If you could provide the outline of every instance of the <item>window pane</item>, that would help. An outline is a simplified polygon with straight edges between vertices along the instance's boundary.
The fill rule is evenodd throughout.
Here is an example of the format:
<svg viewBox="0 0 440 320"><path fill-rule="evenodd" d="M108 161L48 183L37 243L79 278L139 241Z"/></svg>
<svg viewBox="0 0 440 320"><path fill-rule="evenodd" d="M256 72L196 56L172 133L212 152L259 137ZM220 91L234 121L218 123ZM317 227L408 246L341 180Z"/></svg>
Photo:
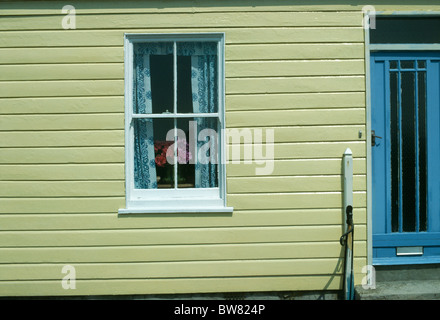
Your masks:
<svg viewBox="0 0 440 320"><path fill-rule="evenodd" d="M380 17L376 16L376 29L370 29L370 43L440 43L440 33L432 30L440 30L440 17L425 17L421 18L407 17Z"/></svg>
<svg viewBox="0 0 440 320"><path fill-rule="evenodd" d="M393 69L397 69L397 61L395 60L391 60L390 63L390 68Z"/></svg>
<svg viewBox="0 0 440 320"><path fill-rule="evenodd" d="M177 113L192 113L193 111L192 99L191 78L191 56L177 56L177 79L178 77L177 86Z"/></svg>
<svg viewBox="0 0 440 320"><path fill-rule="evenodd" d="M174 106L174 96L173 73L173 55L150 55L151 81L152 105L153 113L172 113Z"/></svg>
<svg viewBox="0 0 440 320"><path fill-rule="evenodd" d="M177 160L178 188L195 188L195 163L197 155L197 123L192 117L187 119L177 119L177 127L180 133L177 143Z"/></svg>
<svg viewBox="0 0 440 320"><path fill-rule="evenodd" d="M177 113L218 113L218 74L217 51L217 42L178 42L177 45L178 92Z"/></svg>
<svg viewBox="0 0 440 320"><path fill-rule="evenodd" d="M198 125L197 162L195 170L196 188L201 188L218 187L218 174L219 152L219 146L218 141L219 137L218 130L218 118L197 118L196 120Z"/></svg>
<svg viewBox="0 0 440 320"><path fill-rule="evenodd" d="M173 162L174 152L173 148L174 138L174 119L154 119L155 128L154 133L155 162L157 173L157 180L158 188L174 188L174 167ZM168 140L166 139L168 134Z"/></svg>
<svg viewBox="0 0 440 320"><path fill-rule="evenodd" d="M166 137L169 130L173 130L174 124L172 119L133 119L134 133L134 184L136 189L174 188L174 183L173 166L167 160L167 149L173 142L166 141Z"/></svg>
<svg viewBox="0 0 440 320"><path fill-rule="evenodd" d="M178 119L177 124L180 133L186 140L182 139L177 143L178 155L178 188L184 188L188 187L195 188L209 188L218 187L218 166L219 162L218 127L218 118L191 118L189 119Z"/></svg>
<svg viewBox="0 0 440 320"><path fill-rule="evenodd" d="M163 113L167 111L172 112L174 100L173 79L173 47L172 43L164 42L166 43L134 43L134 65L133 94L134 98L133 105L133 112L142 114L159 113Z"/></svg>

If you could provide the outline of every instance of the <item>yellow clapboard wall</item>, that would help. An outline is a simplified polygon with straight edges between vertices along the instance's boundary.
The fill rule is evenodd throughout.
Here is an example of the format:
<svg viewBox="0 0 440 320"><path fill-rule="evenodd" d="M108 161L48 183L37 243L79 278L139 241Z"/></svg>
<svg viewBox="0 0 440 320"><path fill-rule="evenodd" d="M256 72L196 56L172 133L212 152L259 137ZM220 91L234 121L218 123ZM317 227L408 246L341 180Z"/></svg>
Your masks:
<svg viewBox="0 0 440 320"><path fill-rule="evenodd" d="M0 2L0 296L138 294L297 290L337 290L342 288L343 254L339 241L343 224L341 158L347 146L354 151L355 267L358 284L362 276L361 269L366 263L366 182L364 33L362 27L362 5L347 1L314 5L310 2L254 1L110 1L70 1L76 10L76 30L62 30L62 7L67 3L59 1ZM235 208L233 214L154 214L118 216L117 211L125 205L124 172L124 33L152 33L192 32L224 32L226 41L226 125L228 129L274 129L274 170L270 176L255 176L259 164L227 163L227 203ZM61 284L63 266L69 264L76 267L76 290L64 290ZM414 6L389 3L377 6L383 10L413 10ZM440 5L417 4L417 9L440 10Z"/></svg>

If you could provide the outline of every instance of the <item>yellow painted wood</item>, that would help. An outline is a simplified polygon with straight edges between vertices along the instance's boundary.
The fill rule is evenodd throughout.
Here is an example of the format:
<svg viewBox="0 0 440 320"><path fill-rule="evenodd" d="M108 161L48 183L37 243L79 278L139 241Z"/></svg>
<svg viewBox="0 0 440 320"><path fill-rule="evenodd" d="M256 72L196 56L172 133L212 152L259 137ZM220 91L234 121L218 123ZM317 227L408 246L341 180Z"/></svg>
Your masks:
<svg viewBox="0 0 440 320"><path fill-rule="evenodd" d="M354 91L356 92L365 90L364 76L342 76L338 77L289 77L283 78L279 77L267 78L226 79L227 92L232 94L273 93L300 92L327 92L350 91Z"/></svg>
<svg viewBox="0 0 440 320"><path fill-rule="evenodd" d="M69 213L63 214L59 213L27 214L4 214L0 216L0 220L3 231L26 230L83 230L128 229L144 228L149 229L162 229L165 219L169 228L231 227L258 226L262 227L266 226L337 225L344 219L343 208L324 209L294 209L276 210L272 209L264 210L234 210L234 214L211 214L203 215L203 219L199 219L201 215L197 213L148 215L134 216L118 216L113 213ZM366 209L361 207L355 207L355 224L366 224Z"/></svg>
<svg viewBox="0 0 440 320"><path fill-rule="evenodd" d="M73 114L92 113L124 113L124 100L123 96L101 96L99 97L57 97L17 98L6 98L0 99L0 114L36 114L40 113L45 114L53 113L60 114L69 113Z"/></svg>
<svg viewBox="0 0 440 320"><path fill-rule="evenodd" d="M123 129L123 123L124 117L123 113L113 113L109 114L65 114L43 115L30 115L26 114L10 115L3 115L0 119L0 130L15 130L19 131L34 130L53 130L86 129ZM311 113L304 112L306 115ZM288 116L291 113L287 113ZM241 114L235 114L238 116Z"/></svg>
<svg viewBox="0 0 440 320"><path fill-rule="evenodd" d="M273 193L251 194L232 194L228 195L228 205L238 209L268 209L269 207L272 209L280 209L295 208L300 209L315 208L337 208L341 207L341 193L337 192L330 193ZM366 203L366 193L355 192L353 195L354 201L354 207L365 207Z"/></svg>
<svg viewBox="0 0 440 320"><path fill-rule="evenodd" d="M276 143L281 142L304 142L311 141L309 142L340 141L358 141L365 140L365 128L362 124L357 126L312 126L290 127L275 127L265 128L262 135L263 141L266 141L267 130L273 129L275 141ZM363 132L360 138L359 136L359 131Z"/></svg>
<svg viewBox="0 0 440 320"><path fill-rule="evenodd" d="M239 79L228 79L226 82L226 93L233 94L241 94L262 93L261 88L264 88L263 93L312 92L365 91L364 76L342 76L340 77L305 77L283 78L269 78L259 79L255 78ZM79 80L77 81L44 81L32 82L31 86L29 82L3 82L0 88L0 97L37 97L60 96L99 96L112 94L117 95L123 94L123 80Z"/></svg>
<svg viewBox="0 0 440 320"><path fill-rule="evenodd" d="M121 129L117 130L100 130L90 131L86 130L76 131L10 131L0 132L0 147L51 147L58 146L62 147L85 146L124 146L124 131ZM330 141L365 140L365 131L364 126L328 127L309 126L307 127L272 127L266 128L262 132L262 138L265 142L268 130L273 130L276 143L283 142L311 142ZM239 141L231 138L229 142L233 144ZM363 132L362 138L359 138L359 131ZM44 129L43 125L39 125L37 129ZM29 130L35 129L34 127L30 127ZM66 122L60 121L58 124ZM18 125L16 128L21 129Z"/></svg>
<svg viewBox="0 0 440 320"><path fill-rule="evenodd" d="M56 273L54 269L63 268L55 263L78 263L78 268L81 272L82 278L86 278L91 272L95 273L94 268L101 267L109 272L99 274L99 278L125 278L117 273L124 271L132 278L145 277L140 274L147 271L151 278L168 276L161 272L179 272L173 269L182 267L184 277L221 274L228 276L262 273L262 275L272 269L277 269L271 274L286 275L304 275L318 264L321 270L313 269L314 272L324 274L332 272L328 269L330 265L337 263L336 268L332 269L335 273L340 273L340 258L332 258L330 252L338 256L342 248L337 242L324 242L322 243L293 243L271 244L215 245L203 245L183 246L179 249L185 249L186 254L177 248L170 246L163 246L164 252L157 247L106 247L99 250L93 247L75 248L4 248L0 249L3 254L10 252L9 256L13 256L13 260L28 262L33 261L41 263L31 270L20 263L11 264L11 262L0 257L1 261L8 261L7 265L0 266L0 270L9 280L40 279L52 279ZM146 263L131 265L123 262L127 260ZM202 261L195 262L187 259L191 257L196 257ZM237 256L241 258L247 257L252 260L234 260ZM170 263L170 268L160 267L165 263ZM86 261L82 260L89 255L94 257ZM358 249L366 243L356 243ZM261 258L270 260L272 256L278 259L265 261ZM355 257L359 264L361 257ZM28 260L23 256L28 253ZM295 259L288 258L295 254ZM164 259L164 263L156 259ZM296 267L289 267L293 263ZM91 260L96 263L90 264ZM216 270L221 268L225 271ZM46 263L53 260L51 264Z"/></svg>
<svg viewBox="0 0 440 320"><path fill-rule="evenodd" d="M272 0L270 3L263 0L247 0L241 1L239 6L234 0L222 1L222 5L218 6L218 1L214 0L205 0L202 6L190 1L181 1L175 0L164 2L158 0L145 2L141 2L133 0L128 1L124 1L124 7L117 3L107 2L104 8L99 1L79 1L77 0L68 2L73 5L83 13L91 14L102 13L137 13L141 12L154 13L179 13L184 12L188 13L201 12L237 12L244 11L248 12L287 11L331 11L329 12L349 11L360 12L365 4L344 0L333 3L288 3L282 0ZM25 14L40 15L59 15L64 3L63 1L46 1L39 5L38 8L30 8L26 1L11 2L1 3L1 15L21 15ZM387 11L400 10L409 11L413 10L434 11L440 11L440 6L435 0L431 0L416 4L406 3L396 0L389 1L385 4L379 0L374 0L369 3L378 9Z"/></svg>
<svg viewBox="0 0 440 320"><path fill-rule="evenodd" d="M63 163L67 164L84 163L124 163L124 147L73 147L69 148L59 147L54 148L3 148L1 152L0 163L9 164L39 164L52 163L56 164Z"/></svg>
<svg viewBox="0 0 440 320"><path fill-rule="evenodd" d="M85 164L46 164L34 165L30 164L18 165L0 165L0 180L93 180L124 179L124 165L108 163L92 164L83 163ZM333 159L305 159L277 160L277 161L271 176L319 175L332 175L341 174L341 160L337 158ZM228 177L252 177L256 175L255 168L261 166L261 164L246 164L242 162L239 164L228 163L227 168L227 173ZM354 174L366 174L365 159L361 158L354 158Z"/></svg>
<svg viewBox="0 0 440 320"><path fill-rule="evenodd" d="M365 134L359 138L359 130L365 131L364 31L362 27L362 6L343 0L337 4L287 4L283 0L263 1L221 2L207 0L201 5L191 1L153 1L116 2L74 1L78 16L76 30L63 30L61 26L63 2L57 1L21 2L0 2L0 123L0 226L0 295L132 294L210 292L341 289L342 248L339 243L344 215L341 206L341 155L349 146L354 152L355 218L355 270L357 279L365 262L367 243ZM124 180L124 111L123 36L124 32L226 32L226 126L240 129L258 127L275 130L275 165L270 176L257 176L255 170L260 164L227 164L227 204L235 207L233 214L155 214L119 217L116 210L125 207ZM61 267L69 263L78 265L77 274L79 278L76 292L61 289Z"/></svg>
<svg viewBox="0 0 440 320"><path fill-rule="evenodd" d="M2 205L0 209L0 213L49 213L53 212L57 213L92 212L117 212L118 209L125 207L124 197L88 197L86 198L2 198Z"/></svg>
<svg viewBox="0 0 440 320"><path fill-rule="evenodd" d="M300 159L278 160L273 165L273 171L271 176L283 176L306 175L327 175L342 174L341 160L340 158L328 159L316 159L313 158L309 159ZM233 164L231 160L227 167L227 177L247 177L256 175L256 168L264 165L258 164L254 162L250 164L246 164L242 161L238 164ZM353 163L354 163L353 168L354 174L366 174L366 162L364 158L354 158ZM272 163L268 164L272 167Z"/></svg>
<svg viewBox="0 0 440 320"><path fill-rule="evenodd" d="M105 45L101 47L42 47L32 48L32 56L27 50L23 50L23 48L0 48L0 56L1 54L0 64L18 64L25 63L29 64L34 63L40 64L45 63L121 63L124 59L124 52L122 46L116 47L109 47Z"/></svg>
<svg viewBox="0 0 440 320"><path fill-rule="evenodd" d="M235 45L228 45L225 53L227 61L273 60L312 59L362 59L364 56L364 49L363 44L355 43L340 44L336 43L322 44L301 44L293 43L275 44L257 44ZM108 46L90 48L86 47L41 47L32 48L33 55L27 54L27 50L20 48L4 48L0 47L0 52L2 57L0 64L37 63L101 63L123 62L123 47L121 42L118 46L105 47ZM72 40L74 44L81 45Z"/></svg>
<svg viewBox="0 0 440 320"><path fill-rule="evenodd" d="M226 31L227 44L244 44L267 43L352 43L356 43L363 42L363 30L358 24L354 27L321 27L317 26L309 27L290 27L286 24L278 27L250 28L246 28L234 30L226 29L221 28ZM258 34L258 39L257 41L256 34ZM294 15L292 18L295 19Z"/></svg>
<svg viewBox="0 0 440 320"><path fill-rule="evenodd" d="M319 192L342 191L342 176L311 176L289 177L265 177L257 176L252 178L228 178L227 183L228 193L232 194L249 193L253 192L258 193L281 192ZM353 187L354 191L362 191L366 189L366 176L353 176Z"/></svg>
<svg viewBox="0 0 440 320"><path fill-rule="evenodd" d="M305 158L309 159L330 158L340 158L347 148L351 149L354 155L361 157L366 157L365 142L318 142L316 143L287 143L271 145L271 144L261 146L262 151L262 155L255 153L254 148L252 153L244 146L228 145L226 148L226 155L227 163L240 163L246 159L251 159L250 163L245 165L248 165L254 163L259 167L265 167L271 164L267 162L272 160L271 150L273 150L273 159L277 160L282 159L298 159ZM279 162L275 162L273 168L277 166Z"/></svg>
<svg viewBox="0 0 440 320"><path fill-rule="evenodd" d="M0 119L0 130L14 130L21 131L44 130L70 130L74 129L79 130L108 129L124 129L124 113L113 113L111 114L78 114L30 115L3 115Z"/></svg>
<svg viewBox="0 0 440 320"><path fill-rule="evenodd" d="M276 291L303 290L339 290L342 288L341 275L317 275L313 276L242 277L223 278L159 279L131 279L109 280L84 280L78 283L75 290L64 290L61 284L61 279L49 281L16 281L0 282L0 295L5 296L43 296L58 295L62 296L69 295L108 295L110 291L112 295L133 294L157 294L170 293L231 292Z"/></svg>
<svg viewBox="0 0 440 320"><path fill-rule="evenodd" d="M78 131L16 131L0 132L0 147L44 147L65 146L69 147L74 146L124 146L124 130L120 129L121 130L110 130L88 131L84 130Z"/></svg>
<svg viewBox="0 0 440 320"><path fill-rule="evenodd" d="M285 44L260 44L232 45L228 46L228 50L225 51L226 60L235 61L265 60L306 59L358 59L364 57L364 48L363 44L350 43L346 44L295 44L287 43Z"/></svg>
<svg viewBox="0 0 440 320"><path fill-rule="evenodd" d="M52 164L48 165L40 164L34 164L17 165L13 164L9 165L0 165L0 180L15 180L19 181L46 180L60 181L83 180L123 180L125 179L123 163L117 164L110 163L88 164Z"/></svg>
<svg viewBox="0 0 440 320"><path fill-rule="evenodd" d="M233 61L226 63L226 77L230 78L239 77L270 77L293 76L307 76L311 75L316 76L354 75L364 75L364 61L360 59L356 60L310 60L277 61L260 61L256 62L250 61Z"/></svg>
<svg viewBox="0 0 440 320"><path fill-rule="evenodd" d="M238 128L243 127L247 128L258 127L283 126L326 125L361 124L365 124L365 110L362 108L352 108L348 109L339 109L295 110L242 111L238 112L230 112L226 114L226 121L228 128L227 132L234 134L234 128Z"/></svg>
<svg viewBox="0 0 440 320"><path fill-rule="evenodd" d="M227 44L275 43L292 42L300 42L308 34L297 32L300 36L295 38L288 34L288 28L280 27L265 28L260 32L256 33L254 28L249 27L239 28L221 27L223 28L205 26L194 28L177 29L175 27L171 29L144 27L136 29L126 28L127 29L108 30L104 29L82 30L78 29L72 30L62 30L61 21L57 30L40 32L16 31L12 32L0 31L0 48L25 47L40 47L43 42L47 47L70 46L78 47L87 46L123 46L124 33L176 33L217 32L220 30L226 33L225 40ZM320 42L321 37L315 32L316 41ZM358 39L362 32L361 25L358 29L359 34ZM338 30L334 28L334 31L337 35Z"/></svg>
<svg viewBox="0 0 440 320"><path fill-rule="evenodd" d="M127 261L138 262L181 261L210 261L214 260L277 259L331 258L340 256L342 248L338 242L312 242L308 243L257 243L253 244L187 245L173 246L169 245L157 246L90 247L41 248L0 248L0 263L105 263L118 262L123 263ZM365 242L355 242L355 252L364 251Z"/></svg>
<svg viewBox="0 0 440 320"><path fill-rule="evenodd" d="M27 65L0 65L0 80L6 81L27 80L81 80L116 79L123 79L124 75L124 67L122 63L101 63L99 64L49 64Z"/></svg>
<svg viewBox="0 0 440 320"><path fill-rule="evenodd" d="M277 94L235 95L226 95L226 105L227 111L281 109L350 108L361 107L365 107L365 96L363 92L345 92L341 93L311 93ZM11 114L52 113L92 113L115 112L124 112L124 105L123 96L102 96L100 97L56 97L45 98L41 97L37 98L6 98L0 99L0 114Z"/></svg>
<svg viewBox="0 0 440 320"><path fill-rule="evenodd" d="M170 26L169 21L173 20L173 28L179 28L196 27L202 25L206 27L228 28L231 27L275 27L280 26L284 27L327 26L349 27L359 26L359 21L362 17L361 12L257 12L235 12L218 14L216 13L196 13L190 15L186 13L160 14L113 14L83 15L77 11L76 24L78 30L89 29L111 29L134 28L167 28ZM61 28L64 15L59 12L59 15L47 16L42 17L37 15L22 17L13 16L5 17L1 20L0 26L0 30L56 30Z"/></svg>
<svg viewBox="0 0 440 320"><path fill-rule="evenodd" d="M257 62L235 61L226 63L226 78L232 78L237 77L298 76L311 75L324 76L347 75L360 75L364 73L364 63L362 59L356 60L327 60L321 61L317 60L303 61L271 61ZM0 80L6 81L29 80L82 80L123 79L124 75L124 67L122 63L94 63L82 64L78 63L64 64L58 64L53 63L49 64L21 65L20 64L8 65L0 65Z"/></svg>
<svg viewBox="0 0 440 320"><path fill-rule="evenodd" d="M320 109L343 108L348 108L365 107L365 96L364 92L343 92L333 93L297 93L275 94L232 95L226 95L226 111L240 111L271 110L294 109Z"/></svg>
<svg viewBox="0 0 440 320"><path fill-rule="evenodd" d="M52 197L66 197L113 196L125 197L125 185L124 181L75 181L71 182L61 181L44 181L28 182L20 181L8 182L0 181L0 197L33 197L37 198Z"/></svg>
<svg viewBox="0 0 440 320"><path fill-rule="evenodd" d="M3 82L0 88L0 97L38 97L61 96L89 96L118 95L123 95L124 85L123 80L79 80L75 81L71 81L39 81L33 82L29 81Z"/></svg>
<svg viewBox="0 0 440 320"><path fill-rule="evenodd" d="M88 197L86 198L3 198L0 213L54 213L107 212L115 212L126 205L123 197ZM263 194L230 194L227 199L228 205L240 210L275 209L301 209L340 208L341 193L333 192L335 193L289 193L271 194L267 193ZM366 207L366 197L364 193L355 193L354 196L355 201L354 206L359 207Z"/></svg>
<svg viewBox="0 0 440 320"><path fill-rule="evenodd" d="M124 147L60 147L58 148L3 148L0 163L9 164L26 164L73 163L123 163L124 159ZM314 158L340 158L347 147L351 148L355 156L360 157L365 157L365 142L327 142L325 143L294 143L276 144L274 147L274 159L298 159L305 158L309 159ZM226 149L229 154L227 163L231 163L234 160L238 161L243 158L244 150L240 146L240 157L236 156L230 144ZM256 160L267 160L272 159L263 157L257 155L252 157L253 162ZM266 151L267 146L263 145L262 150L264 156ZM265 166L262 162L260 165Z"/></svg>
<svg viewBox="0 0 440 320"><path fill-rule="evenodd" d="M157 262L143 263L79 264L75 266L78 283L83 279L117 279L168 278L173 277L177 274L184 278L199 277L211 277L218 276L222 277L241 276L286 276L290 275L301 276L311 274L341 274L343 263L341 263L342 258L331 259L286 259L264 260L249 260L229 261L167 262L163 263ZM3 279L8 281L19 280L51 280L58 279L64 264L39 264L30 269L28 265L11 265L0 265L0 271Z"/></svg>
<svg viewBox="0 0 440 320"><path fill-rule="evenodd" d="M196 228L176 229L168 228L160 229L102 230L54 231L23 231L19 233L15 232L5 231L0 234L1 247L35 247L48 246L53 247L74 246L78 247L85 246L146 245L174 245L197 244L257 243L294 242L320 242L339 241L343 229L341 225L333 225L331 226L305 226L251 227L221 228ZM356 228L356 240L366 240L365 226L361 225Z"/></svg>

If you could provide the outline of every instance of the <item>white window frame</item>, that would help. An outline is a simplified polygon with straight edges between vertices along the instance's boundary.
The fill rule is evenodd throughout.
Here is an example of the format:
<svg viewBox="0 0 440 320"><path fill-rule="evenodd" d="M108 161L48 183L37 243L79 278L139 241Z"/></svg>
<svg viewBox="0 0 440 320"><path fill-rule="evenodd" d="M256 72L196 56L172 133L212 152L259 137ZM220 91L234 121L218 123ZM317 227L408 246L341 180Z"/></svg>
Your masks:
<svg viewBox="0 0 440 320"><path fill-rule="evenodd" d="M225 137L224 138L225 120L224 103L225 99L224 52L224 33L185 33L183 34L125 34L124 39L125 94L125 168L126 208L119 209L119 214L143 213L159 213L198 212L202 213L217 212L232 212L233 208L226 206ZM134 138L133 119L138 118L168 117L161 114L133 115L133 72L134 68L133 53L133 44L149 42L174 42L174 72L176 77L176 43L185 41L210 42L217 42L218 74L218 113L207 115L218 118L220 122L220 126L218 134L218 152L219 156L218 171L218 188L155 189L134 189ZM171 118L188 117L188 114L173 113L168 116ZM194 112L190 117L198 117ZM200 115L206 118L207 114Z"/></svg>

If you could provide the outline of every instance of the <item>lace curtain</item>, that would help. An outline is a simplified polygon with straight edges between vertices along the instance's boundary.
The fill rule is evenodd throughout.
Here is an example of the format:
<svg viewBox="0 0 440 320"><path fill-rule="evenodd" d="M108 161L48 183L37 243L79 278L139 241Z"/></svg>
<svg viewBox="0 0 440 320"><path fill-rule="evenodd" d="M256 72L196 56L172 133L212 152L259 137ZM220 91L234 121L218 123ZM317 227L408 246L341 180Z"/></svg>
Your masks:
<svg viewBox="0 0 440 320"><path fill-rule="evenodd" d="M191 79L193 110L194 113L211 113L218 112L217 103L218 91L217 78L217 49L216 44L209 43L207 44L196 44L191 56ZM198 156L198 160L195 166L195 184L196 188L204 188L217 187L217 165L218 161L217 130L217 118L197 118L198 138L201 129L206 133L202 135L205 139L197 142ZM209 144L207 149L206 146L207 142Z"/></svg>

